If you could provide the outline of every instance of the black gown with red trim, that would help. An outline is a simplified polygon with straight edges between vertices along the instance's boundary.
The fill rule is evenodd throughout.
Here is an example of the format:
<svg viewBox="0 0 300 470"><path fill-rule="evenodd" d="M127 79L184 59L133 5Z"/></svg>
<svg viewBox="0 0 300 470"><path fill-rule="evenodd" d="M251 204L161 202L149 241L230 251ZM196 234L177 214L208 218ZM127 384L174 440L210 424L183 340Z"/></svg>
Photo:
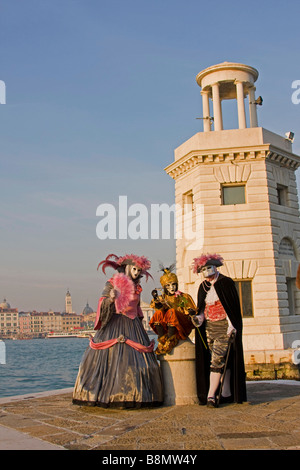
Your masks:
<svg viewBox="0 0 300 470"><path fill-rule="evenodd" d="M116 312L115 303L110 301L109 294L113 286L108 281L99 301L98 312L95 327L97 332L84 353L79 369L73 392L73 403L87 405L106 407L133 408L159 406L163 404L163 386L160 368L153 350L150 346L150 340L142 324L142 312L139 306L140 292L135 294L130 305L130 315L125 309L122 314ZM106 346L100 350L96 348ZM138 347L138 351L134 346Z"/></svg>
<svg viewBox="0 0 300 470"><path fill-rule="evenodd" d="M237 331L235 341L232 346L229 358L228 367L231 371L231 391L234 402L240 403L247 401L244 358L243 352L242 333L243 328L239 297L233 279L220 273L218 279L214 284L215 289L221 303L233 326ZM199 329L207 348L206 349L201 338L196 329L195 336L197 393L200 404L206 404L209 387L210 363L210 353L207 345L205 321ZM206 295L211 285L208 281L205 281L205 289L203 281L200 285L198 291L197 309L199 314L204 312Z"/></svg>

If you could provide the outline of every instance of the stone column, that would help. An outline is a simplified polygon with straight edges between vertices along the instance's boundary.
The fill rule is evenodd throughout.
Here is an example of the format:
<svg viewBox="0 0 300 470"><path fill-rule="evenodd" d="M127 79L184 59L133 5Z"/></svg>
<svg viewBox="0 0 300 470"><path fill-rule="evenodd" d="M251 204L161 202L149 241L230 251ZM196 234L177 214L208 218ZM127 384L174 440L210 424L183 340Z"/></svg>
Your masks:
<svg viewBox="0 0 300 470"><path fill-rule="evenodd" d="M163 379L164 391L164 405L179 405L198 404L197 390L195 368L195 346L188 337L186 340L180 340L177 346L172 350L170 354L157 356L159 361Z"/></svg>
<svg viewBox="0 0 300 470"><path fill-rule="evenodd" d="M207 91L202 91L201 94L202 98L203 116L203 128L204 132L212 131L211 130L210 112L209 105L209 92Z"/></svg>
<svg viewBox="0 0 300 470"><path fill-rule="evenodd" d="M248 96L249 98L249 109L250 123L250 127L258 127L257 112L257 110L255 102L255 92L256 88L254 86L249 88L249 92Z"/></svg>
<svg viewBox="0 0 300 470"><path fill-rule="evenodd" d="M246 123L245 108L244 97L243 82L239 81L235 81L237 98L238 115L239 129L242 129L246 128Z"/></svg>
<svg viewBox="0 0 300 470"><path fill-rule="evenodd" d="M219 83L216 83L212 85L212 97L213 101L214 121L214 130L217 131L222 130L223 128L222 113L220 96L219 91Z"/></svg>

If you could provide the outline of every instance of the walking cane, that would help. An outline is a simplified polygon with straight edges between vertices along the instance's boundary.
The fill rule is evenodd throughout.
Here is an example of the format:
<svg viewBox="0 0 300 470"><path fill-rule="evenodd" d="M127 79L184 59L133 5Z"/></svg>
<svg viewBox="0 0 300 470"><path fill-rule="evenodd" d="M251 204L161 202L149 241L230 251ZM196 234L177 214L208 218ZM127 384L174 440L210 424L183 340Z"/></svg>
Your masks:
<svg viewBox="0 0 300 470"><path fill-rule="evenodd" d="M224 370L220 380L220 385L218 397L216 406L218 407L219 405L222 391L223 385L225 378L229 356L232 344L234 343L236 334L235 332L232 332L229 338L228 344L228 348L225 361Z"/></svg>

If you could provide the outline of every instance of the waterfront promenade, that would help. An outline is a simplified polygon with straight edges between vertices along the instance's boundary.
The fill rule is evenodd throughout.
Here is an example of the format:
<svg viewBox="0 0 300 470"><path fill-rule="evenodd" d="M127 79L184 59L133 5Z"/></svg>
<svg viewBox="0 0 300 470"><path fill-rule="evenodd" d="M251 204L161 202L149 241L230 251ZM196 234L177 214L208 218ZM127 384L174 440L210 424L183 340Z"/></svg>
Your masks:
<svg viewBox="0 0 300 470"><path fill-rule="evenodd" d="M82 407L71 404L72 389L66 389L16 397L0 398L0 450L97 450L110 451L161 450L165 451L230 450L300 450L300 381L271 381L269 382L247 382L248 402L243 404L222 405L217 410L198 405L166 406L152 409L128 410L113 410L94 407Z"/></svg>

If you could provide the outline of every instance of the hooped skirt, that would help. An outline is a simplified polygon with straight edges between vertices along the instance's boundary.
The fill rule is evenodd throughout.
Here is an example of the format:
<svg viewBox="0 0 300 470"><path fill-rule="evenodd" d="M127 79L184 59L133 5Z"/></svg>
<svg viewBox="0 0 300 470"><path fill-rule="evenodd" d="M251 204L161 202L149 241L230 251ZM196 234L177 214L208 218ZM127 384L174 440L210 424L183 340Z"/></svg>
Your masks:
<svg viewBox="0 0 300 470"><path fill-rule="evenodd" d="M135 408L146 406L160 406L163 402L163 388L160 368L154 352L143 352L143 347L138 350L129 344L133 342L140 345L145 346L144 350L149 349L150 340L139 318L131 319L121 314L114 314L108 324L103 328L97 331L93 339L94 345L122 337L129 339L130 343L122 342L112 342L113 346L102 349L98 349L88 346L81 361L73 393L73 403L104 407Z"/></svg>

